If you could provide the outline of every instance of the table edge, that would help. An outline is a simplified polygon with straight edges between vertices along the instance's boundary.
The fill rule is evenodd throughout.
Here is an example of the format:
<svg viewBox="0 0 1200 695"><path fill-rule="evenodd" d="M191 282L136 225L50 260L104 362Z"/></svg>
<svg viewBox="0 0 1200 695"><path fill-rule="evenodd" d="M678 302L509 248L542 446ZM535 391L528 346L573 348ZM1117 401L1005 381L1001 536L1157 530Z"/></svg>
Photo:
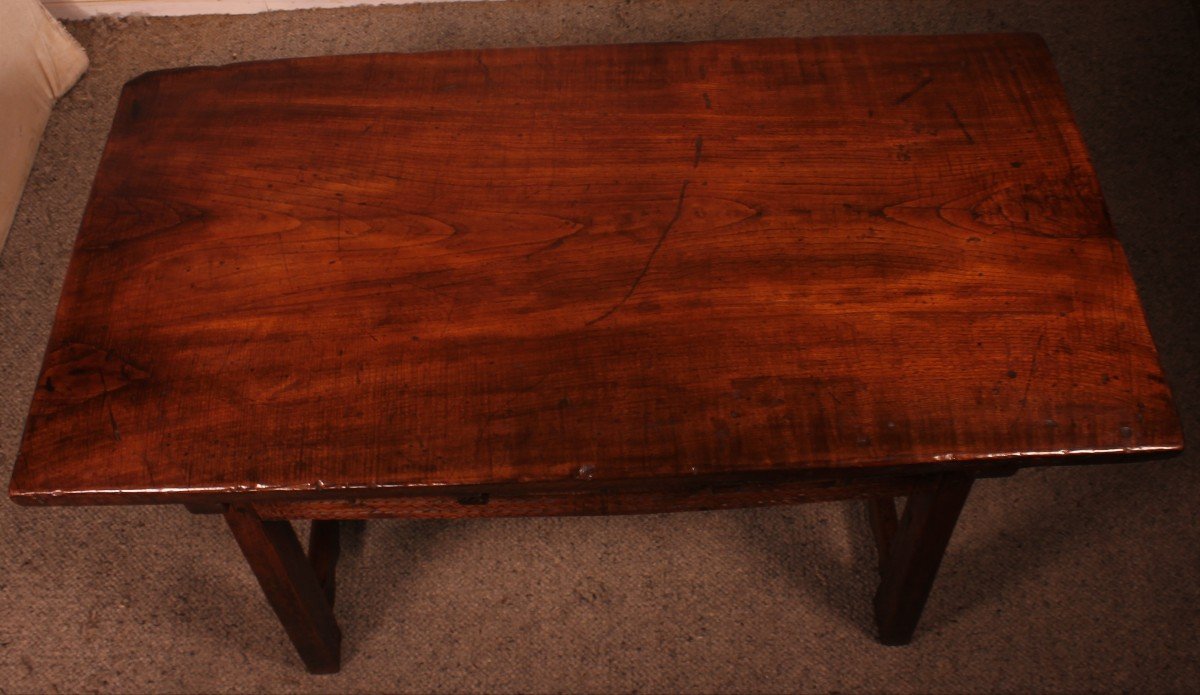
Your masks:
<svg viewBox="0 0 1200 695"><path fill-rule="evenodd" d="M574 492L667 490L681 486L716 487L744 484L766 485L813 481L846 482L871 478L903 478L950 472L964 473L978 477L1007 476L1022 468L1076 465L1095 465L1145 462L1174 458L1185 450L1182 438L1178 443L1119 450L1068 452L1038 452L957 458L950 457L918 463L881 462L877 465L844 465L771 470L765 469L651 478L578 479L529 481L513 480L451 484L428 483L367 485L329 485L320 481L306 486L265 485L259 484L141 488L83 488L68 490L17 487L15 475L7 492L12 501L23 506L91 506L214 503L251 503L261 501L302 501L430 495L471 495L485 492L503 494L558 494Z"/></svg>
<svg viewBox="0 0 1200 695"><path fill-rule="evenodd" d="M783 41L856 40L862 39L877 40L896 39L901 40L967 38L980 39L987 38L996 39L1001 38L1015 42L1024 42L1034 49L1049 52L1048 44L1040 33L1029 31L969 31L942 33L853 33L792 36L786 35L722 39L638 41L569 44L498 46L486 45L448 49L405 51L381 51L339 54L305 55L214 64L209 63L162 68L141 73L125 82L123 88L180 74L259 66L269 64L314 62L326 60L398 55L413 57L431 57L455 54L487 52L584 50L605 47L675 46L762 43Z"/></svg>

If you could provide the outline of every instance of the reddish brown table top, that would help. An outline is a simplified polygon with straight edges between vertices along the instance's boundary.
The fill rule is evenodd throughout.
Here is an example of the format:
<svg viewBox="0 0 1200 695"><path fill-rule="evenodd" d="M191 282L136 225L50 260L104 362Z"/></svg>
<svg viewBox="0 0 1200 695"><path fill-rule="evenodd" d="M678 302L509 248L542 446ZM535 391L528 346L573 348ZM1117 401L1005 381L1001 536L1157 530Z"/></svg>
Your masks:
<svg viewBox="0 0 1200 695"><path fill-rule="evenodd" d="M615 480L940 466L950 468L1002 457L1065 463L1095 453L1132 454L1178 449L1181 433L1123 254L1106 214L1094 172L1043 43L1028 35L804 39L325 57L151 73L130 83L123 94L74 252L11 487L22 502L134 502L483 483L599 484Z"/></svg>

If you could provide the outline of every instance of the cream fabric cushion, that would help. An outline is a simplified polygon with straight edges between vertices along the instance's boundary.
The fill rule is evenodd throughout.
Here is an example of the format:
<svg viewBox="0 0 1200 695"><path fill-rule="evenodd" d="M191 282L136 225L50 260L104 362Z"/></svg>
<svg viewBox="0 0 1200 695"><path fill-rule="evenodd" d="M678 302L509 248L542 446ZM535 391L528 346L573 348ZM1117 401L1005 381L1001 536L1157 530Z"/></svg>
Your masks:
<svg viewBox="0 0 1200 695"><path fill-rule="evenodd" d="M38 0L0 0L0 250L5 241L50 112L56 100L72 86L87 68L88 60L82 48L44 8Z"/></svg>

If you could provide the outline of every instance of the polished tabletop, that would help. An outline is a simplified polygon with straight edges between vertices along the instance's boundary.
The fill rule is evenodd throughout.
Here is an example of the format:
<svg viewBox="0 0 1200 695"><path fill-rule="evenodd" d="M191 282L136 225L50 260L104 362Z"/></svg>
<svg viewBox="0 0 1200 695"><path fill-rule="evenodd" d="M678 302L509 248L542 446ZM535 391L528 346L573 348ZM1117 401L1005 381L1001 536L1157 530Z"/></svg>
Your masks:
<svg viewBox="0 0 1200 695"><path fill-rule="evenodd" d="M622 481L824 471L950 469L999 460L1043 464L1172 451L1183 446L1179 425L1124 257L1105 210L1097 179L1044 44L1029 34L764 40L316 57L157 72L135 79L124 89L72 257L9 493L25 503L116 503L311 496L484 484L589 486Z"/></svg>

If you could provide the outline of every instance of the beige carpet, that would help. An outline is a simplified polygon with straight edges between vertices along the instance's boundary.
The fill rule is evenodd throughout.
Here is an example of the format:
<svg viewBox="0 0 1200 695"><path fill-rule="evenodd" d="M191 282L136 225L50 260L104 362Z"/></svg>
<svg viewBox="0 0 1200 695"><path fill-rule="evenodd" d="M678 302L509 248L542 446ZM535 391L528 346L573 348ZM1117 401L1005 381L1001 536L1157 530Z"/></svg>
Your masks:
<svg viewBox="0 0 1200 695"><path fill-rule="evenodd" d="M1069 691L1196 692L1200 685L1200 471L1196 451L1168 463L1023 472L1014 479L981 482L966 509L916 640L906 649L875 644L868 614L873 572L867 532L857 505L839 504L765 510L619 518L375 523L354 539L343 561L337 611L346 635L343 673L319 678L305 675L220 520L165 508L26 509L0 502L0 691L564 691L759 692L824 691L986 692ZM72 24L71 29L89 51L94 68L56 110L0 264L0 476L7 480L70 249L122 82L144 71L171 66L315 54L470 47L792 35L1020 30L1045 34L1096 162L1115 224L1127 248L1193 446L1200 446L1198 357L1200 278L1198 26L1192 2L772 2L551 0Z"/></svg>

